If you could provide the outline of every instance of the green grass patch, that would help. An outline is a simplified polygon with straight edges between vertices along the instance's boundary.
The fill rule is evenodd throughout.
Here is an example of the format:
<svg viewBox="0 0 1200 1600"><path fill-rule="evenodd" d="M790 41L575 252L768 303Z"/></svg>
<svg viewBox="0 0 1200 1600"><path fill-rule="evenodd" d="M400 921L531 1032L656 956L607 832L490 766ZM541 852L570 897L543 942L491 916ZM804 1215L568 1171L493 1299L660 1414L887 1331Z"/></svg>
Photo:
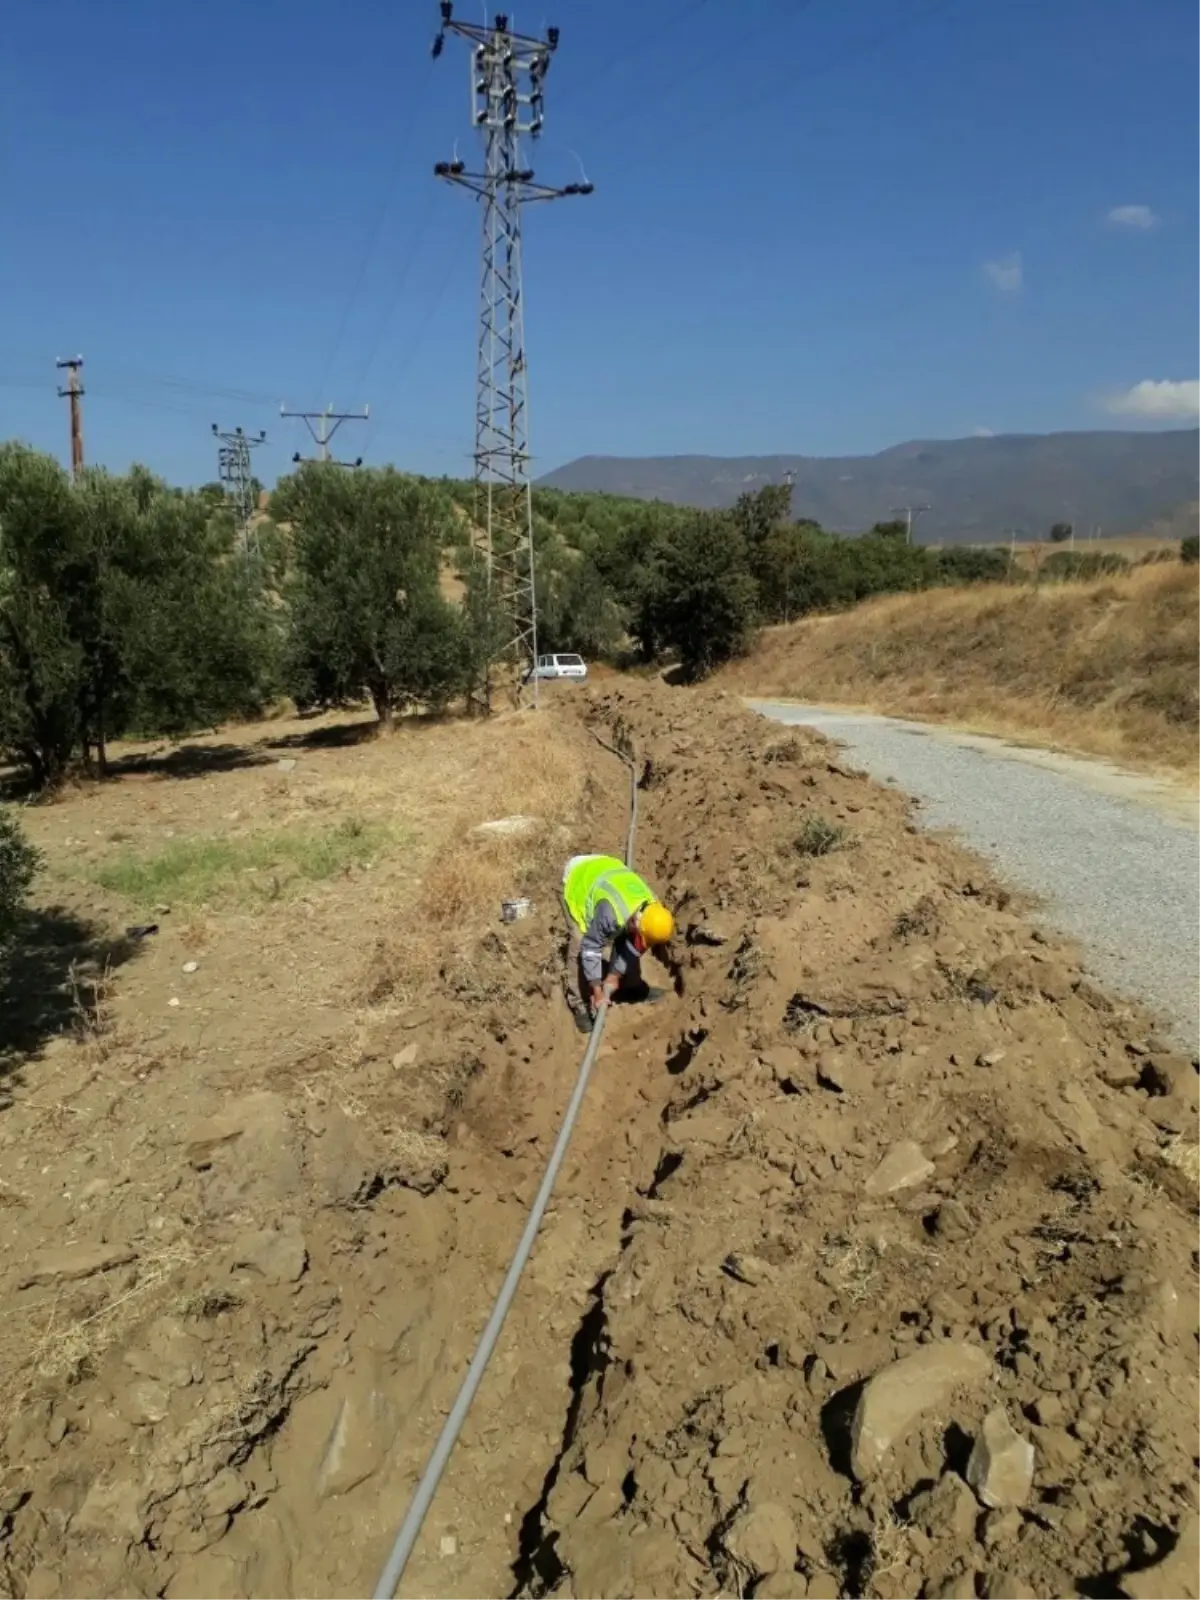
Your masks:
<svg viewBox="0 0 1200 1600"><path fill-rule="evenodd" d="M302 884L329 879L345 869L372 860L389 841L388 829L351 818L321 830L265 833L238 839L203 837L178 840L151 854L124 853L95 867L90 875L100 886L141 903L193 904L280 898Z"/></svg>

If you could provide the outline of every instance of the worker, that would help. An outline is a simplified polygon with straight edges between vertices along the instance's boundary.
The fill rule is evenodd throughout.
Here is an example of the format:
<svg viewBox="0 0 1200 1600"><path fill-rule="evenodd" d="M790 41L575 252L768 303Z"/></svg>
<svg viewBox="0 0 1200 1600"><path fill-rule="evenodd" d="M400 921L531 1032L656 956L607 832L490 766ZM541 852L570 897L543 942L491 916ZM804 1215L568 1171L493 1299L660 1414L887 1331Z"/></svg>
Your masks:
<svg viewBox="0 0 1200 1600"><path fill-rule="evenodd" d="M654 895L644 880L615 856L593 854L572 857L564 867L562 897L569 935L564 987L566 999L579 1032L590 1032L601 1006L617 998L627 1002L651 1002L661 999L665 991L652 988L641 977L641 958L647 949L667 945L675 929L673 914ZM605 964L605 950L611 944L611 954Z"/></svg>

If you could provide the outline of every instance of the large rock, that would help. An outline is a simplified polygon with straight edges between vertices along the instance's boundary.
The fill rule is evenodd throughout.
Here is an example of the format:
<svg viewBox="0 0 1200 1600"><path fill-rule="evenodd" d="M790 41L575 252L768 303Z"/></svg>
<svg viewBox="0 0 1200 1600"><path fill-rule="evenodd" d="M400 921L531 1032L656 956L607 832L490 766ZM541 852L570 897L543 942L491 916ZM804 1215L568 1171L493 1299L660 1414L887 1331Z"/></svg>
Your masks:
<svg viewBox="0 0 1200 1600"><path fill-rule="evenodd" d="M740 1565L749 1569L760 1578L781 1572L791 1572L794 1567L797 1547L795 1526L789 1512L778 1503L766 1502L748 1507L736 1517L725 1533L723 1543L726 1550Z"/></svg>
<svg viewBox="0 0 1200 1600"><path fill-rule="evenodd" d="M386 1459L396 1437L398 1423L392 1401L373 1371L368 1370L351 1377L335 1404L333 1422L319 1460L316 1487L319 1498L335 1497L346 1493L375 1473Z"/></svg>
<svg viewBox="0 0 1200 1600"><path fill-rule="evenodd" d="M883 1196L925 1183L935 1172L934 1165L915 1142L904 1140L893 1145L866 1181L865 1190L871 1196Z"/></svg>
<svg viewBox="0 0 1200 1600"><path fill-rule="evenodd" d="M1119 1580L1122 1592L1132 1600L1200 1600L1200 1520L1195 1513L1188 1513L1183 1520L1176 1545L1163 1560L1142 1571L1124 1575Z"/></svg>
<svg viewBox="0 0 1200 1600"><path fill-rule="evenodd" d="M18 1279L17 1288L22 1289L38 1285L80 1280L136 1260L135 1252L127 1248L103 1244L90 1244L83 1243L65 1246L46 1252Z"/></svg>
<svg viewBox="0 0 1200 1600"><path fill-rule="evenodd" d="M278 1227L252 1231L239 1237L232 1249L232 1264L234 1268L249 1268L257 1272L270 1283L294 1283L303 1275L308 1259L305 1239L298 1220L294 1217L285 1217Z"/></svg>
<svg viewBox="0 0 1200 1600"><path fill-rule="evenodd" d="M984 1505L994 1508L1019 1507L1025 1503L1032 1487L1035 1453L1033 1444L1013 1428L1003 1407L998 1407L988 1413L974 1444L966 1470L967 1481L976 1491Z"/></svg>
<svg viewBox="0 0 1200 1600"><path fill-rule="evenodd" d="M70 1524L72 1533L83 1533L135 1543L141 1540L145 1529L148 1498L139 1484L125 1480L107 1482L102 1480L93 1483Z"/></svg>
<svg viewBox="0 0 1200 1600"><path fill-rule="evenodd" d="M208 1206L215 1212L250 1210L266 1201L278 1201L294 1194L301 1185L301 1171L285 1099L272 1091L257 1091L234 1099L223 1111L193 1127L187 1141L187 1156L191 1167L208 1175L206 1186Z"/></svg>
<svg viewBox="0 0 1200 1600"><path fill-rule="evenodd" d="M944 1409L956 1389L981 1383L993 1372L992 1358L980 1347L956 1341L940 1341L925 1346L880 1370L865 1384L853 1417L851 1463L855 1477L862 1482L874 1474L883 1463L893 1444L903 1437L924 1414Z"/></svg>

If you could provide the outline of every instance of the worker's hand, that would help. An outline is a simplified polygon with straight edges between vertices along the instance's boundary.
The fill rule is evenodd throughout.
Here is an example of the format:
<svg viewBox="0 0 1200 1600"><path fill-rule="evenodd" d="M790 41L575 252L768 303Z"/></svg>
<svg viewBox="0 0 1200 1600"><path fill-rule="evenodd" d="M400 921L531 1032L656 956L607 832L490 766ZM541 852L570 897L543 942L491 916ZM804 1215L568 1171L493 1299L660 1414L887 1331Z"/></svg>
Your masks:
<svg viewBox="0 0 1200 1600"><path fill-rule="evenodd" d="M619 978L608 977L603 983L592 986L592 1004L595 1009L610 1002L619 985Z"/></svg>

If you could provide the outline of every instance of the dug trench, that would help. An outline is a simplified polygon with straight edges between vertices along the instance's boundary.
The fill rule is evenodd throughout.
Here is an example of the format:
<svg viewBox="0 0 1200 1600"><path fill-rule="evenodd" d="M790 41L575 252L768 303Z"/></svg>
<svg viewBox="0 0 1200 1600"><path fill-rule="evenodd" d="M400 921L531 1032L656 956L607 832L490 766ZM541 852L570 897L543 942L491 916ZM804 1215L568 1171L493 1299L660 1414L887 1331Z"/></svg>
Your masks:
<svg viewBox="0 0 1200 1600"><path fill-rule="evenodd" d="M973 857L920 831L905 799L842 767L824 739L759 723L723 694L643 685L559 700L545 715L633 745L640 775L637 865L678 911L672 994L657 1006L614 1009L564 1172L509 1320L403 1580L406 1595L1196 1595L1196 1065L1167 1051L1139 1011L1101 993ZM368 1593L466 1366L536 1189L581 1053L556 987L561 940L552 888L561 857L546 866L533 918L487 934L466 982L448 966L436 996L401 1015L386 1046L347 1070L341 1101L304 1092L313 1076L285 1064L185 1132L186 1163L169 1198L193 1253L169 1306L132 1322L101 1359L34 1376L9 1410L1 1516L7 1593L255 1596ZM22 1290L51 1340L63 1302L95 1279L145 1269L101 1238L88 1258L41 1259ZM593 783L563 849L622 848L628 779L618 759L596 749ZM400 1120L388 1075L409 1039L429 1053ZM241 1223L235 1246L210 1226L216 1211Z"/></svg>

